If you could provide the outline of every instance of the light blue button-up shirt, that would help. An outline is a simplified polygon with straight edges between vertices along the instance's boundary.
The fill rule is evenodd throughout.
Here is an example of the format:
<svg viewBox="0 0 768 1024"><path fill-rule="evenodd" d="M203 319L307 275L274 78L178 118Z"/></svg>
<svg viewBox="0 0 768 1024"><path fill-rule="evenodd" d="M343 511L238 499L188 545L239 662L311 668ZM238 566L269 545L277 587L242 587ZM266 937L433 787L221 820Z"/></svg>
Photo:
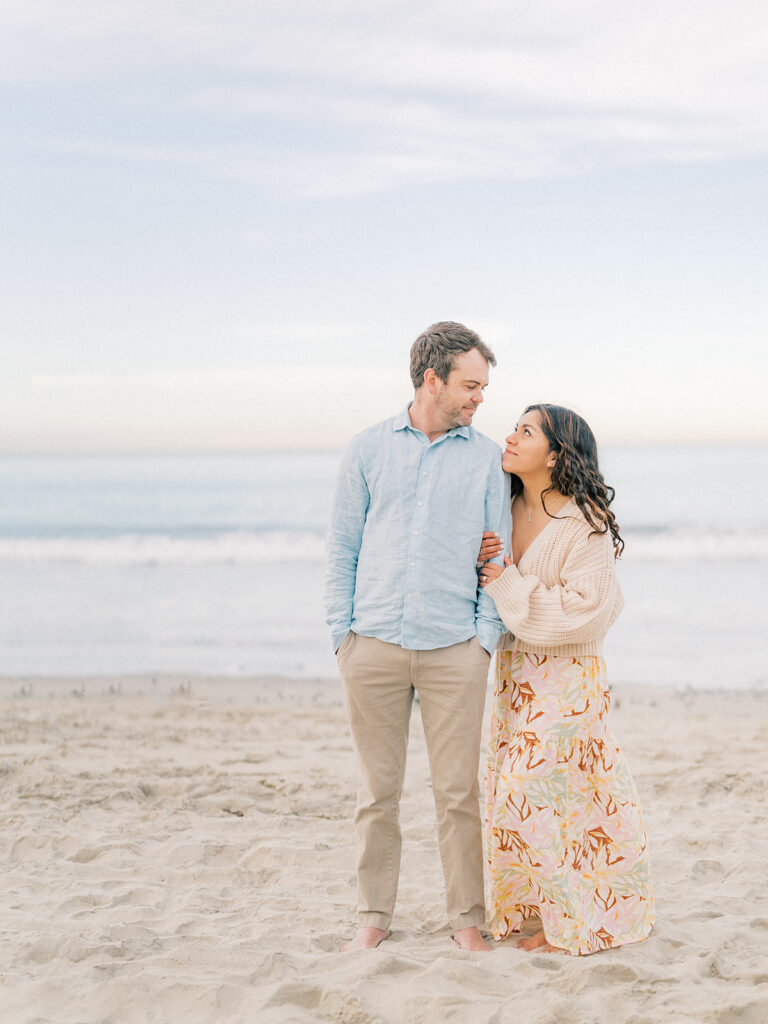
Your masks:
<svg viewBox="0 0 768 1024"><path fill-rule="evenodd" d="M469 426L454 427L431 443L426 435L412 425L407 407L402 413L355 435L346 452L340 470L328 541L325 604L335 651L349 630L414 650L435 649L462 642L475 635L491 654L503 629L493 601L478 587L476 561L484 530L494 530L507 544L511 531L508 479L501 469L501 451L498 445Z"/></svg>

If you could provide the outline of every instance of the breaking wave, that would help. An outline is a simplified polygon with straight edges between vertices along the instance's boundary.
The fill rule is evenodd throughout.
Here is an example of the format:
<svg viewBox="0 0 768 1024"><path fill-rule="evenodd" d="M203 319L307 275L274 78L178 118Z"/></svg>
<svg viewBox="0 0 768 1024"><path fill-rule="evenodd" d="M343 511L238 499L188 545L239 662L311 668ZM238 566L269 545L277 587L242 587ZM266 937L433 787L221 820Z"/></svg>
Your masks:
<svg viewBox="0 0 768 1024"><path fill-rule="evenodd" d="M29 563L69 563L118 565L225 564L263 564L285 562L322 562L326 543L322 533L310 531L299 532L270 530L225 532L205 536L127 533L104 537L0 537L0 562ZM629 562L681 562L768 561L768 529L752 529L721 531L703 528L667 530L624 530L623 534L626 544L624 559Z"/></svg>

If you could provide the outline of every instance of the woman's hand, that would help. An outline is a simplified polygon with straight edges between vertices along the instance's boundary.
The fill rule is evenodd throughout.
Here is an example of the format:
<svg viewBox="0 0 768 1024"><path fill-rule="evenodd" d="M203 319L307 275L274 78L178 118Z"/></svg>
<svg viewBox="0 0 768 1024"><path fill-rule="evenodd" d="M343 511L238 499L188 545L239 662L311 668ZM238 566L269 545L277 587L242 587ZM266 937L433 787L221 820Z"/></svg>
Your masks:
<svg viewBox="0 0 768 1024"><path fill-rule="evenodd" d="M490 559L499 555L503 549L503 545L498 535L493 532L484 532L478 556L477 563L478 568Z"/></svg>
<svg viewBox="0 0 768 1024"><path fill-rule="evenodd" d="M484 587L489 583L498 578L504 572L505 568L513 564L512 559L505 555L504 560L504 567L495 563L489 562L483 565L479 570L479 581L480 587Z"/></svg>

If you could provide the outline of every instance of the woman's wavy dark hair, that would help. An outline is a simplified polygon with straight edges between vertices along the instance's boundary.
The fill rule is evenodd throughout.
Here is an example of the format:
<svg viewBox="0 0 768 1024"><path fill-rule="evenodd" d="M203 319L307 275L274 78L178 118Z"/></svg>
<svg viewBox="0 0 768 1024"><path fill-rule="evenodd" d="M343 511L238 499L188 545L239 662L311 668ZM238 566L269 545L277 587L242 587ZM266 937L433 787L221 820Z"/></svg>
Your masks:
<svg viewBox="0 0 768 1024"><path fill-rule="evenodd" d="M583 418L571 410L560 406L547 404L536 404L526 407L525 412L537 411L540 416L542 430L556 458L551 485L540 494L546 512L553 518L546 508L545 495L555 490L573 499L596 534L611 533L616 558L620 556L624 548L618 525L610 506L615 496L615 490L607 485L599 469L597 444L592 430ZM522 480L512 474L512 497L523 491Z"/></svg>

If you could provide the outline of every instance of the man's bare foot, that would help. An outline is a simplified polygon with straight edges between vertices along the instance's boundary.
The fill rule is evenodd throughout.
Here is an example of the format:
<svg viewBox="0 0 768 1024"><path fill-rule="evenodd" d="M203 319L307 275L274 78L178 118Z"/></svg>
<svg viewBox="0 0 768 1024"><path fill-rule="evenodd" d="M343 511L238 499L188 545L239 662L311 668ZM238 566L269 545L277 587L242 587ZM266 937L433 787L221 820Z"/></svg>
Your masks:
<svg viewBox="0 0 768 1024"><path fill-rule="evenodd" d="M373 949L377 947L384 941L390 937L391 931L368 926L369 927L361 927L351 941L342 947L342 951L353 951L369 949Z"/></svg>
<svg viewBox="0 0 768 1024"><path fill-rule="evenodd" d="M475 927L468 927L470 928L459 929L451 936L454 942L461 948L468 951L490 951L490 948L483 938L479 928Z"/></svg>
<svg viewBox="0 0 768 1024"><path fill-rule="evenodd" d="M540 930L532 936L520 940L517 944L517 948L527 951L532 951L552 953L565 952L565 951L548 943L544 931Z"/></svg>

